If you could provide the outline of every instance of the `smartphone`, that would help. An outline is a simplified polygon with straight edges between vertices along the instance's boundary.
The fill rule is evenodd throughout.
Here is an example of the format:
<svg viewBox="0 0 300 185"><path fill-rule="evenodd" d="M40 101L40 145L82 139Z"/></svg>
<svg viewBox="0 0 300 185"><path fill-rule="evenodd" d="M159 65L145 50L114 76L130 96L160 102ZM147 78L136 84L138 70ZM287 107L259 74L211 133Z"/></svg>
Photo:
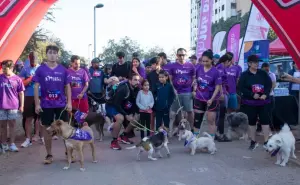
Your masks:
<svg viewBox="0 0 300 185"><path fill-rule="evenodd" d="M283 67L280 65L278 67L278 74L279 78L283 77L284 75Z"/></svg>

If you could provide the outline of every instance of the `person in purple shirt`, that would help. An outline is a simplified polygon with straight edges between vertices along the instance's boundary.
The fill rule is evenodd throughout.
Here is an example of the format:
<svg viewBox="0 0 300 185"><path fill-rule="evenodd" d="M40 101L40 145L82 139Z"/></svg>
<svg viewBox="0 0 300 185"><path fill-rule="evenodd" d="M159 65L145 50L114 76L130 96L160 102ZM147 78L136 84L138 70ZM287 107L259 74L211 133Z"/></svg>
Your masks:
<svg viewBox="0 0 300 185"><path fill-rule="evenodd" d="M219 72L213 65L213 53L210 49L202 53L202 59L203 65L198 67L196 71L196 82L193 86L194 106L195 120L194 135L198 135L205 112L207 112L207 120L209 127L209 134L214 138L216 131L216 113L219 108L219 101L220 95L219 93L221 88L222 82Z"/></svg>
<svg viewBox="0 0 300 185"><path fill-rule="evenodd" d="M142 80L146 79L146 75L145 68L141 66L141 63L139 58L133 58L132 60L131 67L131 71L130 75L134 73L135 74L139 75L141 81L144 81Z"/></svg>
<svg viewBox="0 0 300 185"><path fill-rule="evenodd" d="M170 79L173 85L177 95L176 99L172 106L171 110L176 113L180 106L183 106L183 111L187 112L187 119L190 123L191 124L191 128L193 128L193 107L192 90L192 86L195 80L195 68L193 64L185 61L186 54L186 50L183 48L179 48L177 51L177 60L176 62L171 64L169 69Z"/></svg>
<svg viewBox="0 0 300 185"><path fill-rule="evenodd" d="M50 126L54 120L59 120L68 121L68 112L72 112L71 94L71 90L67 69L58 63L58 56L59 48L56 46L50 45L46 47L47 62L45 65L41 65L36 71L33 80L35 84L34 88L35 110L37 114L40 114L42 126L44 133L45 145L47 154L44 163L47 164L51 164L53 159L52 152L52 136L45 130ZM41 91L41 96L39 99L39 87Z"/></svg>
<svg viewBox="0 0 300 185"><path fill-rule="evenodd" d="M80 57L74 54L71 58L71 68L68 69L68 81L70 81L71 85L72 102L72 106L73 110L74 110L78 109L80 112L85 113L87 114L89 110L88 98L86 93L88 89L90 79L87 72L84 69L80 68Z"/></svg>
<svg viewBox="0 0 300 185"><path fill-rule="evenodd" d="M22 81L20 77L19 77L13 73L14 63L12 60L6 60L1 63L1 66L4 74L0 74L0 133L1 137L0 140L0 144L2 144L2 150L9 150L13 152L18 152L18 149L15 144L15 133L16 119L20 118L20 113L24 112L24 92L25 88ZM9 148L6 143L7 141L7 124L9 125L10 144Z"/></svg>

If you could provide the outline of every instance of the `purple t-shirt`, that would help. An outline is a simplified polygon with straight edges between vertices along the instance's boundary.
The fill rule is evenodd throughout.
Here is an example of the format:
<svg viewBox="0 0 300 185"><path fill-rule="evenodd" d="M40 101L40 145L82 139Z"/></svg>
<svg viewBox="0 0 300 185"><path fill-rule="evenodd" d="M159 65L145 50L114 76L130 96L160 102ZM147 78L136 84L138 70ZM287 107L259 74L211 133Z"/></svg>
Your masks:
<svg viewBox="0 0 300 185"><path fill-rule="evenodd" d="M204 66L199 66L196 72L197 85L196 98L201 101L208 101L212 96L215 90L215 87L222 84L222 80L220 76L219 71L214 67L212 67L209 71L205 72L204 71Z"/></svg>
<svg viewBox="0 0 300 185"><path fill-rule="evenodd" d="M170 74L170 70L172 65L172 63L168 63L164 65L163 64L162 69Z"/></svg>
<svg viewBox="0 0 300 185"><path fill-rule="evenodd" d="M231 66L227 68L226 67L227 82L228 82L227 84L228 92L232 94L235 94L236 93L237 83L237 79L239 78L239 74L240 74L239 70L236 66L232 65L234 66Z"/></svg>
<svg viewBox="0 0 300 185"><path fill-rule="evenodd" d="M193 78L195 75L195 70L194 65L188 62L183 63L185 64L181 64L178 62L171 64L169 72L172 77L172 80L174 87L176 90L178 94L186 93L190 93L192 92L192 88Z"/></svg>
<svg viewBox="0 0 300 185"><path fill-rule="evenodd" d="M89 82L89 77L87 73L84 69L80 69L76 71L75 72L72 68L68 69L68 81L70 82L72 95L72 99L78 99L77 96L81 93L85 86L86 82ZM86 92L83 97L84 99L88 99L87 98Z"/></svg>
<svg viewBox="0 0 300 185"><path fill-rule="evenodd" d="M237 64L238 65L232 65L235 66L237 68L238 74L238 78L239 78L242 72L242 67L241 66Z"/></svg>
<svg viewBox="0 0 300 185"><path fill-rule="evenodd" d="M225 67L222 63L220 65L219 63L216 67L217 70L219 71L221 79L222 79L222 86L223 94L228 94L227 89L227 82L228 84L227 79Z"/></svg>
<svg viewBox="0 0 300 185"><path fill-rule="evenodd" d="M49 65L42 65L37 69L34 78L33 76L33 81L40 84L41 90L41 107L44 108L61 108L66 106L66 104L65 85L69 84L68 73L66 68L59 64L56 68L52 69L47 66Z"/></svg>
<svg viewBox="0 0 300 185"><path fill-rule="evenodd" d="M19 108L19 94L20 92L25 90L25 88L21 79L19 76L15 75L8 77L6 75L2 74L0 74L0 109L3 109L14 110Z"/></svg>
<svg viewBox="0 0 300 185"><path fill-rule="evenodd" d="M146 74L145 69L144 67L139 67L138 70L139 75L144 79L146 78Z"/></svg>

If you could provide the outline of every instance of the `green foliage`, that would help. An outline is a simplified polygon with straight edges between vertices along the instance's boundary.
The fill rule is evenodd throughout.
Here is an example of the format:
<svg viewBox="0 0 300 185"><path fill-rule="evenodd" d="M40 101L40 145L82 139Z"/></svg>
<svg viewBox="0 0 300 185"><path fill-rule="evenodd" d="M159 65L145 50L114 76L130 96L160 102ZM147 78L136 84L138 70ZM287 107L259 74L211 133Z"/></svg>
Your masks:
<svg viewBox="0 0 300 185"><path fill-rule="evenodd" d="M221 20L217 23L213 23L212 28L212 34L213 36L217 33L221 31L226 31L227 33L224 40L221 48L222 50L226 48L227 35L231 27L237 23L241 23L241 31L240 38L244 37L244 36L246 32L246 28L247 26L250 13L251 12L249 12L242 16L239 16L241 15L235 16L230 18L225 21L223 20L225 19L219 19Z"/></svg>
<svg viewBox="0 0 300 185"><path fill-rule="evenodd" d="M149 59L157 56L159 53L164 52L163 48L162 48L158 46L151 48L146 52L143 54L143 56L145 59Z"/></svg>
<svg viewBox="0 0 300 185"><path fill-rule="evenodd" d="M273 40L277 39L278 36L277 35L273 29L272 28L271 26L270 29L268 33L268 37L267 37L269 41L270 39L270 42L275 41Z"/></svg>

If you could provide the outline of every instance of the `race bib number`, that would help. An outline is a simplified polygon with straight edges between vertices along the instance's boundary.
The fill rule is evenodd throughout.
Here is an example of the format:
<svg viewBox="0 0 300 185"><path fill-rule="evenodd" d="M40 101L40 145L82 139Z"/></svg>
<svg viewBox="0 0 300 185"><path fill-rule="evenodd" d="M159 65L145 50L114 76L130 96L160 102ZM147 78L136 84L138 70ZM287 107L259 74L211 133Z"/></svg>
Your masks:
<svg viewBox="0 0 300 185"><path fill-rule="evenodd" d="M61 94L60 91L48 91L47 94L47 98L46 96L47 100L56 100L60 99Z"/></svg>
<svg viewBox="0 0 300 185"><path fill-rule="evenodd" d="M93 77L97 77L101 76L101 72L98 71L94 71L93 76Z"/></svg>
<svg viewBox="0 0 300 185"><path fill-rule="evenodd" d="M260 84L255 84L253 85L252 86L252 92L255 93L264 93L264 86Z"/></svg>
<svg viewBox="0 0 300 185"><path fill-rule="evenodd" d="M71 87L74 88L81 88L81 82L71 82Z"/></svg>
<svg viewBox="0 0 300 185"><path fill-rule="evenodd" d="M208 84L203 82L200 82L198 86L198 89L201 91L206 91L208 86Z"/></svg>

